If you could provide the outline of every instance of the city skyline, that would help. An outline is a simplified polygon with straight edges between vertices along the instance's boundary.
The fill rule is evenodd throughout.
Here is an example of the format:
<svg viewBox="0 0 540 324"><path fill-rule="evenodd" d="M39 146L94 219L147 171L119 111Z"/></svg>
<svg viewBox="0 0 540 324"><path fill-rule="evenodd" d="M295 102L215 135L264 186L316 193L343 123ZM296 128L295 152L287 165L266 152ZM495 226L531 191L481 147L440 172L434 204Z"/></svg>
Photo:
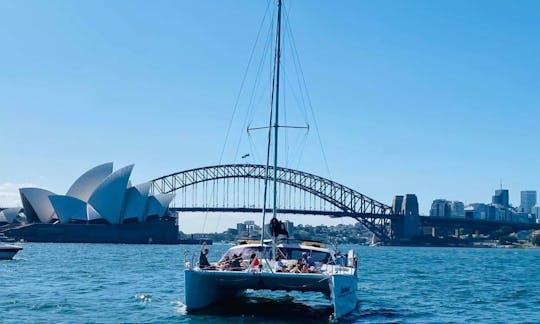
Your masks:
<svg viewBox="0 0 540 324"><path fill-rule="evenodd" d="M519 207L519 191L540 187L539 151L534 129L540 117L539 68L540 47L533 32L540 28L539 3L530 0L527 5L496 1L437 3L362 3L351 1L338 4L316 1L307 3L291 2L288 13L294 17L293 29L331 174L321 160L316 131L309 133L307 149L299 169L328 177L389 205L394 195L412 193L418 195L421 214L429 214L431 201L441 197L466 203L488 201L501 180L510 193L510 203ZM245 162L260 162L246 141L235 147L242 128L235 124L222 159L220 154L247 61L266 3L245 1L237 6L206 2L188 3L160 2L154 5L119 1L108 5L107 13L99 3L35 2L31 6L14 2L0 4L0 34L7 49L0 54L0 116L4 135L0 139L4 157L0 162L0 205L7 207L18 200L18 187L35 186L61 193L75 176L93 165L109 161L120 164L137 163L134 182L144 182L168 173L201 166L245 161L240 156L252 152ZM296 223L306 223L310 218L290 217Z"/></svg>

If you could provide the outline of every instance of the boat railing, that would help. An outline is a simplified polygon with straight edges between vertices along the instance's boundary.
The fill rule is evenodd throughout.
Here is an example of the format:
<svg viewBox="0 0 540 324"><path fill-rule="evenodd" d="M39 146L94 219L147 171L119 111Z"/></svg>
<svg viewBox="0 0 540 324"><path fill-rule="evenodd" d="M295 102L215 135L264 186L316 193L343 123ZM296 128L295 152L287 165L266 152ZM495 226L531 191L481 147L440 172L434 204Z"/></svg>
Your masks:
<svg viewBox="0 0 540 324"><path fill-rule="evenodd" d="M184 252L184 266L186 270L191 270L193 267L194 257L192 253L190 251L186 250Z"/></svg>

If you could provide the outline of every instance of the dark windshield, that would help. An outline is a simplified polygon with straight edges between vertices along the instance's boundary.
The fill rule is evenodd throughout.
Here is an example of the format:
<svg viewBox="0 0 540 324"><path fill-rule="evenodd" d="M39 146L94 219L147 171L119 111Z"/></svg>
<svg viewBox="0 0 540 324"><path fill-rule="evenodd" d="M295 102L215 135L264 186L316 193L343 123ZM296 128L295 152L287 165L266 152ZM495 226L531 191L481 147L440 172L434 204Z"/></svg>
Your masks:
<svg viewBox="0 0 540 324"><path fill-rule="evenodd" d="M279 250L281 255L286 259L295 260L300 260L302 257L302 253L305 252L312 257L314 262L328 263L330 259L330 254L326 252L316 251L307 249L295 248L280 248Z"/></svg>
<svg viewBox="0 0 540 324"><path fill-rule="evenodd" d="M272 254L269 247L253 246L249 247L236 247L232 248L224 254L220 260L221 262L227 259L232 259L234 254L241 257L245 260L249 260L251 255L255 253L257 256L264 257L266 255L264 251L266 248L267 252L270 259Z"/></svg>

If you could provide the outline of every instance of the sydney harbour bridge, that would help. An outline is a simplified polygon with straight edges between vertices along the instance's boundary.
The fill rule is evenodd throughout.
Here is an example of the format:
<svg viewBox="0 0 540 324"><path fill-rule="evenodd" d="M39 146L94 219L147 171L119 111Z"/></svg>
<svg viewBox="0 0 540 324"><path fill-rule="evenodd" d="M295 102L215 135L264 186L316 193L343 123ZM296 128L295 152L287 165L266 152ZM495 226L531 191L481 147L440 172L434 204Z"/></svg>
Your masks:
<svg viewBox="0 0 540 324"><path fill-rule="evenodd" d="M536 227L530 224L503 223L464 219L445 219L409 214L403 211L369 197L351 188L317 175L293 169L277 167L278 192L277 207L279 214L296 214L328 216L334 218L350 217L361 223L382 241L405 238L407 224L419 227L425 225L442 228L466 228L492 230L504 225L513 227L517 230ZM179 212L261 213L263 208L264 183L267 173L266 166L254 164L230 164L196 168L167 175L153 180L151 190L155 193L175 193L176 197L172 209ZM270 199L266 199L267 210L272 213ZM268 193L272 192L272 182L268 181ZM272 174L273 169L270 165L268 174Z"/></svg>

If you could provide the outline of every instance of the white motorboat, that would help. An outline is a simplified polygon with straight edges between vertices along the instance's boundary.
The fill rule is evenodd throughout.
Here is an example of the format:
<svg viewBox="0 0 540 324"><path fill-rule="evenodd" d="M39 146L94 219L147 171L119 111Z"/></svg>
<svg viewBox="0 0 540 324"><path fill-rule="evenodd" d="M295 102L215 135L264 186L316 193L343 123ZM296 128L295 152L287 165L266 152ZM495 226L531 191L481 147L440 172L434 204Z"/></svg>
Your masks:
<svg viewBox="0 0 540 324"><path fill-rule="evenodd" d="M10 260L23 248L18 246L9 244L0 243L0 260Z"/></svg>
<svg viewBox="0 0 540 324"><path fill-rule="evenodd" d="M295 243L283 238L289 236L283 225L277 218L278 209L277 198L278 139L279 121L279 108L282 0L277 0L276 44L274 62L272 90L272 111L269 122L266 161L266 172L263 198L262 233L260 242L252 244L243 244L231 247L217 263L210 265L202 249L198 264L186 254L185 267L185 305L187 311L202 309L216 302L244 292L249 289L258 290L315 292L323 293L330 301L333 307L333 318L339 318L357 308L357 259L352 249L345 257L335 257L334 252L321 245L303 242ZM273 197L272 218L270 222L270 240L265 240L265 219L267 207L266 199L269 179L273 179ZM273 166L270 168L270 149L273 144ZM270 178L270 171L274 173Z"/></svg>

